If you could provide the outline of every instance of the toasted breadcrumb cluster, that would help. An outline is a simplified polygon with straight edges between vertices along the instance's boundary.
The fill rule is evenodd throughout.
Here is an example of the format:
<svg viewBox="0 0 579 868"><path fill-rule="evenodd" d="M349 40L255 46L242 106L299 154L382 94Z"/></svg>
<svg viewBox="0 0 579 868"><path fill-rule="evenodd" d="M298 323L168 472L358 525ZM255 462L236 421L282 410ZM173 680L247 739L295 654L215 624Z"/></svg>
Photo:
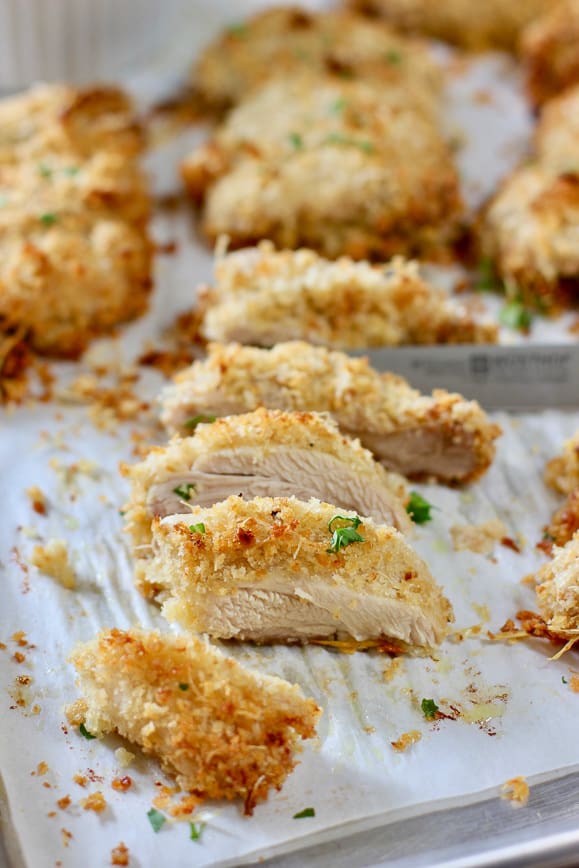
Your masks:
<svg viewBox="0 0 579 868"><path fill-rule="evenodd" d="M555 4L550 4L544 13L529 24L523 32L521 44L521 53L527 69L528 92L535 105L540 105L566 88L579 82L579 3L575 0L557 0Z"/></svg>
<svg viewBox="0 0 579 868"><path fill-rule="evenodd" d="M554 557L540 569L537 575L537 598L540 610L552 635L568 639L579 636L579 532L576 532L564 546L554 548Z"/></svg>
<svg viewBox="0 0 579 868"><path fill-rule="evenodd" d="M205 309L202 331L209 341L235 341L261 346L270 346L284 340L302 340L338 349L361 349L383 345L493 342L496 338L496 327L489 323L477 324L463 308L450 302L445 293L421 279L417 263L396 258L386 265L375 266L343 257L332 263L310 250L276 251L270 241L263 241L256 247L232 253L217 259L214 284L201 297Z"/></svg>
<svg viewBox="0 0 579 868"><path fill-rule="evenodd" d="M579 273L579 257L576 239L576 228L579 222L579 151L577 135L579 128L579 88L575 88L550 104L541 116L536 133L536 158L531 164L520 167L505 181L487 208L482 233L482 250L493 259L497 272L504 282L507 293L547 312L576 302Z"/></svg>
<svg viewBox="0 0 579 868"><path fill-rule="evenodd" d="M321 711L313 700L305 698L299 689L277 678L248 670L200 640L133 628L130 632L114 629L100 633L94 640L77 646L71 658L76 669L83 703L70 711L75 722L81 717L88 732L97 736L117 732L157 758L168 772L175 776L179 785L202 799L244 799L246 813L251 814L255 805L266 797L270 789L279 789L295 765L300 740L313 738Z"/></svg>
<svg viewBox="0 0 579 868"><path fill-rule="evenodd" d="M466 400L459 395L437 390L430 396L421 395L402 378L391 374L378 374L364 358L355 358L300 342L287 342L266 350L236 345L210 345L207 360L195 363L176 376L174 384L166 388L162 396L162 420L171 433L183 431L185 422L199 413L221 415L248 412L260 406L289 410L328 412L334 417L342 431L357 437L375 454L379 454L379 438L399 432L423 430L437 434L448 449L452 443L467 451L471 459L457 468L443 466L444 458L440 455L440 478L465 480L477 478L488 468L495 454L494 442L501 430L489 420L476 402ZM390 455L387 462L392 469L405 473L406 467L396 467L396 455Z"/></svg>
<svg viewBox="0 0 579 868"><path fill-rule="evenodd" d="M105 87L80 90L58 85L44 85L0 102L0 199L0 320L3 329L22 329L34 350L62 357L77 357L91 337L143 312L151 282L151 246L146 233L149 210L149 198L143 173L137 162L143 147L142 132L134 121L131 103L120 90Z"/></svg>
<svg viewBox="0 0 579 868"><path fill-rule="evenodd" d="M549 552L554 545L562 546L569 542L579 528L579 431L564 444L563 453L548 462L545 472L545 482L557 492L566 496L564 503L556 510L549 524L546 528L541 547Z"/></svg>
<svg viewBox="0 0 579 868"><path fill-rule="evenodd" d="M350 5L357 9L381 16L389 23L405 32L422 34L452 43L470 50L500 49L512 51L517 48L520 34L525 26L543 12L553 7L555 0L517 0L513 3L500 0L486 0L474 8L471 0L448 0L438 3L427 0L350 0Z"/></svg>

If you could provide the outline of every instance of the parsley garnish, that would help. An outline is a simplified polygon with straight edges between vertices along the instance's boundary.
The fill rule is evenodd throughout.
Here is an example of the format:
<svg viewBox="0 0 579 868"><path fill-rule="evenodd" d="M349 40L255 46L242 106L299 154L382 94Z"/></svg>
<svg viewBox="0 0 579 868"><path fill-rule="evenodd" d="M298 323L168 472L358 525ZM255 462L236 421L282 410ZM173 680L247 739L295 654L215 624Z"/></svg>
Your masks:
<svg viewBox="0 0 579 868"><path fill-rule="evenodd" d="M480 291L493 291L501 288L501 283L496 274L492 258L488 257L483 257L479 262L477 268L477 279L473 289Z"/></svg>
<svg viewBox="0 0 579 868"><path fill-rule="evenodd" d="M300 134L295 132L291 132L288 136L289 141L292 147L296 150L301 150L303 147L303 139Z"/></svg>
<svg viewBox="0 0 579 868"><path fill-rule="evenodd" d="M194 524L189 526L189 530L193 533L205 534L206 531L204 523L197 523L199 524Z"/></svg>
<svg viewBox="0 0 579 868"><path fill-rule="evenodd" d="M147 812L147 816L152 827L155 833L158 833L165 823L166 819L164 815L153 807Z"/></svg>
<svg viewBox="0 0 579 868"><path fill-rule="evenodd" d="M423 698L421 702L421 709L424 715L427 720L431 720L435 719L436 713L440 710L434 701L435 700Z"/></svg>
<svg viewBox="0 0 579 868"><path fill-rule="evenodd" d="M432 519L431 512L433 505L431 504L416 491L412 491L410 494L410 498L406 506L406 510L412 519L416 524L422 524L426 523Z"/></svg>
<svg viewBox="0 0 579 868"><path fill-rule="evenodd" d="M185 422L184 426L192 431L196 428L198 424L205 423L212 423L216 421L216 417L209 415L197 415L190 419Z"/></svg>
<svg viewBox="0 0 579 868"><path fill-rule="evenodd" d="M52 226L56 222L57 218L54 213L45 213L40 216L40 222L47 227Z"/></svg>
<svg viewBox="0 0 579 868"><path fill-rule="evenodd" d="M50 168L43 164L39 164L38 169L39 175L44 178L51 178L53 173L53 172Z"/></svg>
<svg viewBox="0 0 579 868"><path fill-rule="evenodd" d="M369 141L356 139L337 133L331 133L324 141L325 144L331 144L343 146L352 146L360 149L367 153L373 153L375 149L373 144Z"/></svg>
<svg viewBox="0 0 579 868"><path fill-rule="evenodd" d="M71 166L64 169L64 173L69 176L72 177L76 175L77 175L80 170L79 167L75 166Z"/></svg>
<svg viewBox="0 0 579 868"><path fill-rule="evenodd" d="M545 541L555 542L556 541L554 536L547 531L544 531L542 539Z"/></svg>
<svg viewBox="0 0 579 868"><path fill-rule="evenodd" d="M521 301L515 300L507 303L501 310L499 314L500 323L508 328L520 330L526 330L530 327L532 320L531 314L524 306Z"/></svg>
<svg viewBox="0 0 579 868"><path fill-rule="evenodd" d="M176 486L172 491L182 499L188 502L191 500L191 492L196 490L195 484L191 483L186 483L188 484Z"/></svg>
<svg viewBox="0 0 579 868"><path fill-rule="evenodd" d="M561 676L561 679L563 684L567 684L568 683L567 679L563 676Z"/></svg>
<svg viewBox="0 0 579 868"><path fill-rule="evenodd" d="M366 541L356 530L362 522L358 516L350 517L337 515L332 518L327 527L332 535L330 548L326 549L327 553L337 553L341 549L353 543ZM333 526L337 519L349 523L334 530Z"/></svg>
<svg viewBox="0 0 579 868"><path fill-rule="evenodd" d="M86 728L84 722L80 724L79 729L81 735L88 740L92 740L96 738L96 736L89 732Z"/></svg>
<svg viewBox="0 0 579 868"><path fill-rule="evenodd" d="M389 64L396 65L402 62L402 55L398 50L392 49L386 52L385 58Z"/></svg>
<svg viewBox="0 0 579 868"><path fill-rule="evenodd" d="M342 97L338 97L330 106L330 112L334 114L339 114L346 108L347 104L347 100Z"/></svg>
<svg viewBox="0 0 579 868"><path fill-rule="evenodd" d="M241 38L247 35L248 30L247 26L243 23L237 23L229 26L228 31L229 34L236 37Z"/></svg>
<svg viewBox="0 0 579 868"><path fill-rule="evenodd" d="M293 815L293 819L299 819L304 818L315 817L315 808L308 807L297 813Z"/></svg>
<svg viewBox="0 0 579 868"><path fill-rule="evenodd" d="M182 691L186 691L189 689L189 685L190 684L182 682L184 683L179 683L179 689Z"/></svg>
<svg viewBox="0 0 579 868"><path fill-rule="evenodd" d="M199 841L206 824L204 823L195 824L194 822L190 822L190 840Z"/></svg>

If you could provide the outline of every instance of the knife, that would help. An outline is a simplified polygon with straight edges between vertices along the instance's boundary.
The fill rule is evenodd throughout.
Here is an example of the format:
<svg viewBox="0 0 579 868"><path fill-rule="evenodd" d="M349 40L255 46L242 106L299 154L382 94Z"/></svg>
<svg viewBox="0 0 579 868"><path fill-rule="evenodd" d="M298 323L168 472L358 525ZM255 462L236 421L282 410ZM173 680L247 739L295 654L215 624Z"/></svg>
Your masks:
<svg viewBox="0 0 579 868"><path fill-rule="evenodd" d="M551 408L579 410L579 345L542 344L533 346L458 345L439 347L416 347L382 348L350 353L355 356L366 355L371 365L380 372L388 371L401 375L422 392L430 392L437 387L459 392L467 398L478 400L482 406L490 410L533 411Z"/></svg>

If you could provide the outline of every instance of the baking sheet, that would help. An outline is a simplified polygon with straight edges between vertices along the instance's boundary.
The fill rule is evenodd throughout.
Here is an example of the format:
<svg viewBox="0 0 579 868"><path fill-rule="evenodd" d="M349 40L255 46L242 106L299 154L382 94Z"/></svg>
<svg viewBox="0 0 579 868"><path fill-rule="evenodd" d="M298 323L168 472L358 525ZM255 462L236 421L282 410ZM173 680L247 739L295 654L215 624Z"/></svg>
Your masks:
<svg viewBox="0 0 579 868"><path fill-rule="evenodd" d="M109 865L111 849L123 841L130 849L132 865L178 864L227 865L315 840L318 834L342 836L356 823L372 824L434 810L441 800L497 788L509 777L553 772L579 763L574 712L578 698L561 679L568 676L575 655L550 663L551 647L534 641L511 645L475 638L446 643L436 659L405 659L390 682L383 676L391 660L376 654L340 655L321 648L223 648L243 661L296 682L324 708L318 741L307 747L300 765L281 791L256 809L253 819L242 818L238 806L210 803L195 816L207 823L200 842L191 842L187 823L169 823L155 836L146 816L163 778L154 762L139 757L128 771L135 784L127 794L111 790L111 781L119 772L113 752L121 740L86 741L64 725L63 705L76 697L67 655L73 644L108 626L127 627L134 623L168 629L160 614L132 588L131 563L118 512L128 493L117 469L119 460L131 460L138 438L154 438L154 409L109 431L96 430L85 407L62 403L25 407L3 415L0 430L0 484L6 509L0 528L0 559L4 577L0 617L0 674L0 769L11 841L29 868L60 862L64 867ZM504 429L496 464L480 483L459 492L432 485L418 487L436 507L432 524L417 529L415 543L455 606L457 630L476 624L495 630L519 609L534 607L533 591L519 580L545 559L533 547L557 500L542 484L543 465L579 425L579 415L549 411L517 417L495 416ZM460 159L469 196L479 201L526 148L530 123L510 62L498 57L474 62L453 84L448 125L469 131ZM149 316L127 328L120 339L96 343L84 364L56 366L62 391L79 372L102 359L126 367L149 339L157 339L176 313L192 304L195 284L210 278L211 257L194 236L188 211L158 213L153 230L159 242L177 241L177 254L157 258L157 285ZM456 524L476 523L499 516L522 547L521 554L499 545L492 556L452 551L449 529ZM77 590L70 592L26 565L33 545L54 538L66 539L78 578ZM201 132L194 131L151 155L150 166L158 193L174 191L176 159ZM160 59L158 70L130 82L144 103L178 79L171 61ZM422 698L434 698L442 710L457 707L470 718L426 723L418 707ZM537 321L529 340L569 340L568 318L557 322ZM225 4L214 4L199 21L193 37L198 45L226 13ZM154 370L141 370L137 392L152 402L163 380ZM78 802L95 789L104 792L109 807L101 817L83 810ZM47 516L36 516L24 491L36 484L49 499ZM420 730L423 739L405 753L396 753L389 743L410 730ZM32 647L18 648L10 636L23 629ZM72 780L89 769L93 781L84 790ZM315 807L316 817L296 821L292 815L306 807ZM457 274L436 269L436 278L450 285ZM501 301L476 295L477 305L499 306ZM69 794L72 805L62 810L55 803ZM23 673L32 679L27 688L14 682ZM32 774L43 761L50 767L47 775ZM15 650L26 655L22 664L12 660Z"/></svg>

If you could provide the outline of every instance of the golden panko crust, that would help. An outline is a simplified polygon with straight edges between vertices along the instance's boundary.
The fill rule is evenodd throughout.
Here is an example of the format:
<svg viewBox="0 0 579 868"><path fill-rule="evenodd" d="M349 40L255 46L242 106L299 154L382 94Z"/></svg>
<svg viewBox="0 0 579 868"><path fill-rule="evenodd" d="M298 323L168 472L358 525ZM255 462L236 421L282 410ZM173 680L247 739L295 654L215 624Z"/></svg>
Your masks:
<svg viewBox="0 0 579 868"><path fill-rule="evenodd" d="M116 88L75 89L65 86L45 84L21 96L0 101L0 319L9 329L23 328L33 349L60 357L77 357L92 337L144 312L151 283L152 247L146 231L151 205L145 177L137 161L145 143L128 97Z"/></svg>
<svg viewBox="0 0 579 868"><path fill-rule="evenodd" d="M150 545L153 513L147 497L152 486L186 473L198 458L229 449L250 449L255 446L261 454L274 450L281 446L321 453L333 457L371 485L381 484L391 490L393 499L400 498L401 513L405 515L403 504L406 497L403 483L399 477L388 473L358 441L341 434L334 420L316 413L300 412L288 412L260 408L250 413L217 419L211 424L197 424L194 435L184 438L174 437L167 446L153 448L143 462L130 466L125 464L121 470L132 482L131 498L125 509L125 525L132 538L137 554L140 547ZM195 491L188 495L190 504L195 503Z"/></svg>
<svg viewBox="0 0 579 868"><path fill-rule="evenodd" d="M342 519L356 517L356 513L312 499L308 503L292 498L255 498L249 501L232 496L209 508L193 507L190 515L169 516L153 522L153 558L148 565L147 574L163 590L165 614L178 619L184 626L199 631L207 630L201 604L206 595L228 596L240 590L270 588L273 580L276 590L291 595L299 587L314 591L316 585L327 585L362 598L366 595L404 605L429 617L432 644L442 641L448 633L448 623L453 620L452 607L434 581L425 563L409 546L399 531L363 517L356 529L363 540L331 552L332 532L330 522L338 516ZM340 603L336 603L336 625L340 618ZM348 596L342 605L352 607L353 600Z"/></svg>
<svg viewBox="0 0 579 868"><path fill-rule="evenodd" d="M521 54L526 66L528 90L534 105L541 105L566 88L579 82L579 2L575 0L559 0L542 15L528 25L523 32L521 42Z"/></svg>
<svg viewBox="0 0 579 868"><path fill-rule="evenodd" d="M542 165L562 174L573 175L579 174L579 86L571 88L558 97L551 99L543 108L535 131L535 145L538 159Z"/></svg>
<svg viewBox="0 0 579 868"><path fill-rule="evenodd" d="M174 384L166 388L162 396L162 421L171 432L183 431L184 422L198 414L227 415L252 411L260 406L280 409L331 413L342 431L360 437L364 446L365 437L424 427L444 434L446 442L464 442L473 454L473 467L461 480L473 479L483 474L494 458L495 450L494 442L501 432L475 401L466 401L461 395L435 390L431 396L422 395L402 378L392 374L380 374L372 369L365 358L351 358L344 354L301 342L287 342L267 350L233 344L211 344L207 360L198 362L176 375Z"/></svg>
<svg viewBox="0 0 579 868"><path fill-rule="evenodd" d="M360 349L385 345L494 342L498 329L491 323L476 323L464 308L452 303L445 292L429 284L420 277L417 262L408 262L398 257L385 265L375 266L344 257L332 262L324 259L311 250L276 251L271 242L264 241L257 246L226 255L216 260L214 285L202 293L201 301L204 311L202 330L208 340L225 342L232 341L267 347L284 340L303 340L337 349Z"/></svg>
<svg viewBox="0 0 579 868"><path fill-rule="evenodd" d="M442 4L428 0L349 0L353 8L381 16L392 25L405 32L422 34L458 45L471 50L503 49L511 51L516 49L520 33L524 26L553 5L554 0L517 0L513 3L500 0L490 0L473 6L472 0L446 0Z"/></svg>
<svg viewBox="0 0 579 868"><path fill-rule="evenodd" d="M306 70L313 73L336 72L345 76L374 79L384 87L403 86L420 107L429 112L433 111L439 98L442 80L441 70L420 42L402 37L382 22L373 21L347 10L334 10L315 13L302 8L289 6L267 9L228 29L205 49L192 71L192 84L208 106L220 110L240 102L253 89L261 85L272 76L289 76Z"/></svg>
<svg viewBox="0 0 579 868"><path fill-rule="evenodd" d="M78 673L78 685L84 700L84 722L88 731L96 736L117 732L157 758L168 773L176 777L178 785L202 799L244 799L246 813L250 815L256 803L266 798L270 789L279 789L296 764L299 740L313 738L321 711L313 700L305 698L299 688L280 679L248 670L199 639L134 629L127 631L115 629L104 631L91 641L77 646L70 658Z"/></svg>
<svg viewBox="0 0 579 868"><path fill-rule="evenodd" d="M539 547L548 552L553 549L553 545L560 546L564 546L574 535L579 529L579 486L567 495L564 503L554 513L548 526L546 526L543 538Z"/></svg>
<svg viewBox="0 0 579 868"><path fill-rule="evenodd" d="M199 148L182 163L183 178L194 200L204 202L203 229L212 244L221 235L228 235L232 247L247 246L268 237L280 248L310 247L332 258L345 254L354 258L386 259L397 253L438 256L459 236L462 207L458 176L449 149L433 119L414 109L404 88L383 89L370 82L334 76L300 75L284 79L272 79L233 110L209 142Z"/></svg>
<svg viewBox="0 0 579 868"><path fill-rule="evenodd" d="M563 494L569 494L579 487L579 432L578 432L565 443L562 454L550 460L547 465L545 473L545 480L548 485L555 490Z"/></svg>
<svg viewBox="0 0 579 868"><path fill-rule="evenodd" d="M537 588L537 598L540 610L547 623L550 632L565 639L579 635L579 533L575 533L571 540L563 548L554 548L554 557L538 571L537 578L539 584Z"/></svg>

